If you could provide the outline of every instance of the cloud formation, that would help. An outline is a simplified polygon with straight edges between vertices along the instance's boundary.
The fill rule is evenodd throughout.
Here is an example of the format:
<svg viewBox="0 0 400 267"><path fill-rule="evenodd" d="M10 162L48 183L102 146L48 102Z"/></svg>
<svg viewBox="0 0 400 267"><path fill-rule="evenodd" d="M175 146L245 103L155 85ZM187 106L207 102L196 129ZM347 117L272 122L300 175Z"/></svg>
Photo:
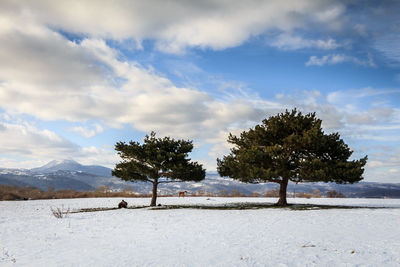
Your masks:
<svg viewBox="0 0 400 267"><path fill-rule="evenodd" d="M25 159L22 163L24 168L36 167L44 164L53 159L58 159L73 158L85 164L97 164L111 167L113 163L117 161L117 157L112 150L90 146L88 147L82 147L72 142L50 130L40 129L30 123L21 121L17 123L5 122L0 122L0 147L3 155L8 155L12 157L8 158L0 158L0 163L2 162L7 165L0 165L10 167L21 168L21 161L15 159L20 158Z"/></svg>
<svg viewBox="0 0 400 267"><path fill-rule="evenodd" d="M76 0L58 2L42 0L36 1L12 1L6 0L1 2L0 7L4 12L13 16L29 15L40 24L70 32L85 35L96 38L102 38L119 40L128 39L136 40L139 45L144 39L156 40L156 47L163 51L175 53L180 53L188 47L210 48L218 50L239 45L251 37L262 34L269 30L288 31L306 26L310 23L318 23L330 27L337 27L338 22L337 18L343 14L344 8L342 4L329 1L291 0L275 1L223 1L217 0L203 2L193 1L124 1L97 1L95 5L90 1L80 1Z"/></svg>
<svg viewBox="0 0 400 267"><path fill-rule="evenodd" d="M271 45L278 48L286 50L308 49L313 48L324 50L333 50L343 46L343 45L337 43L334 39L330 38L326 39L316 39L318 40L310 39L305 39L300 36L293 35L286 33L279 35L276 39L272 41Z"/></svg>
<svg viewBox="0 0 400 267"><path fill-rule="evenodd" d="M369 59L361 60L356 57L343 54L329 54L331 55L326 55L319 58L319 57L315 56L311 56L307 62L304 64L307 66L316 66L333 65L342 63L347 62L351 62L358 65L369 67L374 67L376 66L372 57L369 53L368 58Z"/></svg>
<svg viewBox="0 0 400 267"><path fill-rule="evenodd" d="M399 47L400 39L400 29L398 29L397 32L383 35L383 36L378 37L374 44L374 47L379 51L386 57L390 64L400 64L400 51Z"/></svg>
<svg viewBox="0 0 400 267"><path fill-rule="evenodd" d="M72 127L70 130L77 133L82 136L88 138L94 137L96 135L103 132L104 130L104 128L99 124L94 124L93 127L89 128L90 127L78 126Z"/></svg>
<svg viewBox="0 0 400 267"><path fill-rule="evenodd" d="M39 156L37 157L46 156L53 156L61 154L69 154L74 153L79 149L76 145L54 133L48 130L41 130L27 123L18 124L12 123L0 123L0 145L2 153L20 155L25 154Z"/></svg>

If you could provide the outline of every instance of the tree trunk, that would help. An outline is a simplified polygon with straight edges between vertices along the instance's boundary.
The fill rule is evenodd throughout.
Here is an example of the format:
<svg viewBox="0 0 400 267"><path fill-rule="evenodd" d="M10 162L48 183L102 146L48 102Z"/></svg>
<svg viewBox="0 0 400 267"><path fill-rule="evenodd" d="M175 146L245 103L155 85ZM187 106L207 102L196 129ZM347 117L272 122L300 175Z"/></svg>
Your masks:
<svg viewBox="0 0 400 267"><path fill-rule="evenodd" d="M156 206L157 192L157 190L158 182L156 181L153 182L152 197L150 206Z"/></svg>
<svg viewBox="0 0 400 267"><path fill-rule="evenodd" d="M286 197L287 192L288 178L283 178L282 182L280 183L279 200L276 204L278 206L286 206L287 204L287 195Z"/></svg>

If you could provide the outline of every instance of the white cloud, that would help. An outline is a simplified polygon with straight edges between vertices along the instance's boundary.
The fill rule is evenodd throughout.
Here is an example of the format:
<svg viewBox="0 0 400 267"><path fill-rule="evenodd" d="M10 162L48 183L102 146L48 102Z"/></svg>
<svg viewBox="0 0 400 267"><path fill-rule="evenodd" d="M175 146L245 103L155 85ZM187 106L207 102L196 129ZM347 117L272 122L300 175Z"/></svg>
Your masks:
<svg viewBox="0 0 400 267"><path fill-rule="evenodd" d="M74 43L67 40L57 33L48 29L44 26L37 24L33 21L26 18L16 19L5 16L3 19L9 19L6 29L0 32L0 40L1 44L0 55L0 59L2 63L0 66L0 80L8 86L21 85L40 84L46 86L56 86L53 90L65 89L79 91L80 87L88 86L93 83L101 83L103 79L101 77L103 70L98 66L93 64L94 58L86 51ZM41 87L35 88L37 95L40 91Z"/></svg>
<svg viewBox="0 0 400 267"><path fill-rule="evenodd" d="M339 16L343 14L345 10L345 7L341 5L335 5L328 9L326 9L316 14L315 15L318 20L319 21L328 23L328 22L330 23L336 20Z"/></svg>
<svg viewBox="0 0 400 267"><path fill-rule="evenodd" d="M400 162L400 149L393 147L373 147L369 152L369 159L367 163L365 173L366 179L383 182L389 182L400 183L400 175L399 177L400 169L399 170Z"/></svg>
<svg viewBox="0 0 400 267"><path fill-rule="evenodd" d="M71 128L71 131L75 132L84 137L89 138L93 137L98 134L103 132L104 130L104 128L99 124L94 124L92 128L90 128L82 126L76 126Z"/></svg>
<svg viewBox="0 0 400 267"><path fill-rule="evenodd" d="M316 66L333 65L342 63L346 62L350 62L355 64L364 66L369 67L375 67L375 64L371 55L369 53L368 58L369 59L363 60L361 60L353 56L350 56L342 54L329 54L331 55L326 55L319 58L319 57L315 56L311 56L307 62L304 64L307 66Z"/></svg>
<svg viewBox="0 0 400 267"><path fill-rule="evenodd" d="M80 1L76 0L58 2L42 0L36 1L19 1L3 0L0 5L3 12L14 16L29 15L41 24L61 29L68 32L84 34L93 37L119 40L132 39L139 43L145 39L155 40L158 48L164 51L178 53L184 51L186 47L194 47L220 49L239 45L251 37L262 34L269 30L288 31L306 26L310 23L324 24L326 28L336 28L341 26L339 18L344 12L344 5L327 1L318 1L302 0L292 1L288 0L274 1L240 1L214 0L205 2L191 1L104 1L96 1L96 5L91 1Z"/></svg>
<svg viewBox="0 0 400 267"><path fill-rule="evenodd" d="M344 120L345 114L336 106L326 102L326 97L322 95L319 91L314 90L312 91L303 91L300 93L288 95L280 94L278 98L280 105L284 108L290 109L296 107L304 113L312 112L316 112L317 116L322 119L322 124L323 128L329 131L332 131L340 129L344 126Z"/></svg>
<svg viewBox="0 0 400 267"><path fill-rule="evenodd" d="M308 48L314 48L324 50L330 50L337 49L343 45L337 43L334 39L330 38L324 40L320 39L316 40L310 39L305 39L299 36L292 35L287 33L283 33L278 36L270 45L286 50L294 50Z"/></svg>
<svg viewBox="0 0 400 267"><path fill-rule="evenodd" d="M60 159L73 158L84 164L98 164L111 167L117 162L118 158L112 148L81 147L76 144L53 132L46 129L39 129L33 125L26 122L20 123L10 123L0 122L0 148L1 152L0 161L0 167L31 168L36 167L55 159ZM17 161L15 157L19 158Z"/></svg>
<svg viewBox="0 0 400 267"><path fill-rule="evenodd" d="M375 96L384 95L395 93L400 93L400 89L375 89L370 87L366 87L366 88L357 89L342 91L338 91L330 92L327 97L327 100L331 103L343 103L343 102L352 98L362 98Z"/></svg>
<svg viewBox="0 0 400 267"><path fill-rule="evenodd" d="M400 60L400 52L399 48L400 38L400 32L399 34L397 30L397 33L392 33L386 34L377 38L375 42L374 47L375 48L383 54L389 61L389 63L399 64Z"/></svg>
<svg viewBox="0 0 400 267"><path fill-rule="evenodd" d="M366 111L357 111L353 113L349 113L347 117L347 121L352 124L369 124L384 123L390 121L394 121L392 120L394 113L395 115L395 111L393 108L385 107L379 107L381 108L376 108L370 109ZM383 127L379 127L379 129L385 129L383 128L389 129L394 127L392 126L387 126Z"/></svg>
<svg viewBox="0 0 400 267"><path fill-rule="evenodd" d="M364 177L366 181L370 181L384 183L400 183L400 179L399 174L398 172L391 172L386 168L378 169L380 168L375 169L371 169L367 167L366 166Z"/></svg>
<svg viewBox="0 0 400 267"><path fill-rule="evenodd" d="M90 165L94 164L97 165L105 166L111 168L115 167L115 165L119 160L120 162L120 157L116 154L113 147L109 147L99 148L94 146L90 146L88 147L82 147L77 155L74 155L74 159L83 164Z"/></svg>
<svg viewBox="0 0 400 267"><path fill-rule="evenodd" d="M388 119L393 120L395 119L395 115L396 109L390 104L394 102L390 100L396 99L400 94L400 88L392 88L376 89L369 87L365 88L346 90L330 92L327 96L327 100L329 104L339 105L349 113L353 113L353 115L357 116L364 112L371 112L370 116L378 119L387 121Z"/></svg>
<svg viewBox="0 0 400 267"><path fill-rule="evenodd" d="M0 147L3 154L7 154L24 155L28 156L33 155L40 157L52 157L58 155L75 153L79 150L78 146L65 139L51 131L47 130L41 130L27 123L22 124L4 123L0 123L1 128L0 133Z"/></svg>
<svg viewBox="0 0 400 267"><path fill-rule="evenodd" d="M356 90L338 91L329 93L326 97L327 102L332 106L335 106L342 115L342 120L343 124L340 131L343 135L354 140L362 141L362 140L374 142L400 142L400 137L397 132L400 126L400 121L398 118L400 115L400 111L390 100L395 99L400 92L400 89L390 88L392 89L376 89L368 87Z"/></svg>

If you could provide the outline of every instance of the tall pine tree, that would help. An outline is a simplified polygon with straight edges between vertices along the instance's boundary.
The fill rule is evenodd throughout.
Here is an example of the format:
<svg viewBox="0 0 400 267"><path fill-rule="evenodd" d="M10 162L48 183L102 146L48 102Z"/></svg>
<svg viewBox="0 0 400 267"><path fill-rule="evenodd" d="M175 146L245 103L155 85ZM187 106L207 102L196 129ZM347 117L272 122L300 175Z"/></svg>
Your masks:
<svg viewBox="0 0 400 267"><path fill-rule="evenodd" d="M115 145L115 149L123 161L118 163L112 173L112 175L127 181L145 181L153 184L151 206L156 206L157 190L159 184L181 181L202 181L205 177L205 170L202 165L191 161L188 157L188 153L192 152L193 146L192 141L180 140L175 140L169 137L160 138L156 138L155 133L153 132L144 138L143 145L137 142L131 141L127 144L123 142L119 142Z"/></svg>
<svg viewBox="0 0 400 267"><path fill-rule="evenodd" d="M353 183L362 180L363 168L367 160L367 156L358 160L349 161L352 152L340 137L339 133L325 134L321 128L321 120L316 117L315 113L303 115L295 109L263 120L262 124L241 133L239 137L230 134L227 141L234 145L229 155L217 160L217 170L221 176L227 176L247 183L268 182L274 182L280 184L280 189L278 205L282 206L287 205L286 193L289 180L296 182L320 182Z"/></svg>

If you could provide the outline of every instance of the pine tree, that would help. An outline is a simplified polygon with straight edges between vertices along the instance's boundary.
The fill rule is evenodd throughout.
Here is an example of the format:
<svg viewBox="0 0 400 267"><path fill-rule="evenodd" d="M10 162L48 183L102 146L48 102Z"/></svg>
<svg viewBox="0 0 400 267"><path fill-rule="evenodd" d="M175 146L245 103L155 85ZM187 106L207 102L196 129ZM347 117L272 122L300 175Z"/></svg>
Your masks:
<svg viewBox="0 0 400 267"><path fill-rule="evenodd" d="M144 181L153 183L151 206L155 206L157 197L157 188L159 184L181 181L202 181L205 177L205 170L202 165L191 161L188 157L188 153L192 152L193 146L192 141L180 140L175 140L169 137L160 138L156 138L155 133L153 132L144 138L143 145L137 142L131 141L127 144L123 142L119 142L115 145L115 149L123 161L118 163L112 173L112 175L127 181Z"/></svg>
<svg viewBox="0 0 400 267"><path fill-rule="evenodd" d="M299 182L321 182L354 183L363 179L364 166L367 160L367 156L358 160L349 161L352 152L340 137L339 133L326 134L322 131L321 126L322 121L316 117L315 113L303 114L295 109L263 120L262 124L241 133L239 137L230 134L227 141L234 145L229 155L217 160L217 170L221 176L227 176L248 183L271 182L280 183L279 200L276 204L282 206L287 205L286 194L288 181Z"/></svg>

